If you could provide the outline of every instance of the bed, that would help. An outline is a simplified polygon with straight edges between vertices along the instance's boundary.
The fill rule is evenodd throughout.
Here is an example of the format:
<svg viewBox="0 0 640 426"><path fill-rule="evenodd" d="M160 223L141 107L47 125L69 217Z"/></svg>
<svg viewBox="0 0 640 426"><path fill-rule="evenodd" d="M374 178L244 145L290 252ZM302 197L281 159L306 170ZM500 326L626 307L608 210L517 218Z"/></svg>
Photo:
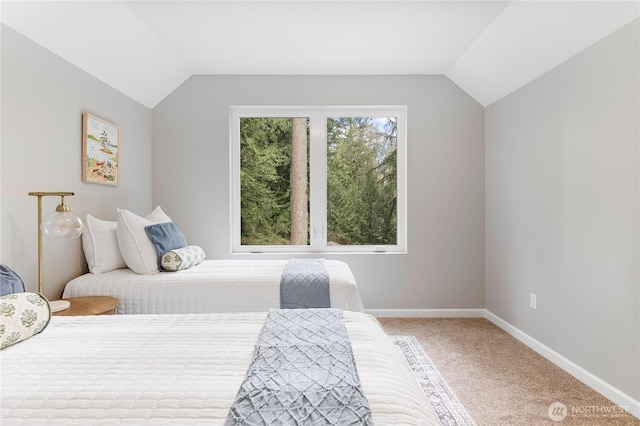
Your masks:
<svg viewBox="0 0 640 426"><path fill-rule="evenodd" d="M207 314L95 316L79 317L54 317L42 333L2 350L1 399L3 425L40 425L47 424L88 425L126 424L137 425L223 425L251 362L257 337L267 313L211 313ZM401 424L406 425L423 425L440 424L434 410L397 349L391 342L374 318L363 313L344 311L343 315L363 391L370 405L373 423L377 425Z"/></svg>
<svg viewBox="0 0 640 426"><path fill-rule="evenodd" d="M206 260L188 269L172 272L163 272L147 275L138 274L127 268L96 274L89 273L73 279L65 286L63 298L90 296L111 296L120 300L116 314L169 314L192 313L233 312L263 312L280 307L280 279L287 260L251 260L229 259L227 260ZM345 262L334 260L325 260L324 264L329 277L329 284L331 307L358 312L363 311L363 305L353 273Z"/></svg>
<svg viewBox="0 0 640 426"><path fill-rule="evenodd" d="M363 312L363 306L353 273L345 262L313 258L281 260L268 259L208 259L200 247L188 244L178 225L158 206L144 218L124 209L117 209L118 221L101 220L87 213L82 238L83 249L89 272L68 282L63 293L63 298L94 296L108 296L120 299L116 314L162 314L236 312L262 312L281 307L281 280L284 297L299 296L303 307L330 307ZM299 275L303 280L288 280L291 271L298 272L307 268L308 275ZM307 297L319 303L304 304ZM322 263L318 270L309 265ZM303 284L296 289L292 288L299 282ZM291 268L292 263L302 269Z"/></svg>

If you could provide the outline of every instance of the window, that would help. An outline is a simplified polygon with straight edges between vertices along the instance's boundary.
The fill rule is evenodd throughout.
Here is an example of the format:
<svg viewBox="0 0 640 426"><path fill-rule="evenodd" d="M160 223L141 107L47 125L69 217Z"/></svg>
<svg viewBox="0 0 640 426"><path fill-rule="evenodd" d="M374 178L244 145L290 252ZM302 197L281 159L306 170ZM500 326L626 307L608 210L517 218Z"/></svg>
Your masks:
<svg viewBox="0 0 640 426"><path fill-rule="evenodd" d="M405 175L406 149L406 107L245 107L231 107L231 184L232 252L404 252L406 248L406 180Z"/></svg>

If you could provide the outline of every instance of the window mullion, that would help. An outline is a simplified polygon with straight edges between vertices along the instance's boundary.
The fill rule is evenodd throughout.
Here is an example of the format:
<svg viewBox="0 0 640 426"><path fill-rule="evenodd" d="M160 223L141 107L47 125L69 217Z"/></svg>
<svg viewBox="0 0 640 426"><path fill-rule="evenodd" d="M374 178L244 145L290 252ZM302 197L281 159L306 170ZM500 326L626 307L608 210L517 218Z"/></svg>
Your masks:
<svg viewBox="0 0 640 426"><path fill-rule="evenodd" d="M309 116L310 124L310 224L311 250L316 251L323 251L326 247L326 218L327 196L326 173L327 168L326 151L326 119L324 114L314 113Z"/></svg>
<svg viewBox="0 0 640 426"><path fill-rule="evenodd" d="M231 146L230 151L231 172L230 187L231 221L231 251L233 252L242 250L241 241L241 189L240 176L241 172L240 165L240 115L237 110L231 109L230 114L231 118L230 123Z"/></svg>

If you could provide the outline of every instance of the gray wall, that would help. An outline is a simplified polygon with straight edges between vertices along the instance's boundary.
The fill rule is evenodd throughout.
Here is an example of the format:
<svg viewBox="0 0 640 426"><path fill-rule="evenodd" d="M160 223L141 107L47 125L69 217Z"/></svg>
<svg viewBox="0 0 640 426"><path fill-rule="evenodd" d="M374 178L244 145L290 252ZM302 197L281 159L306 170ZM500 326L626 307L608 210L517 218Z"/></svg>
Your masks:
<svg viewBox="0 0 640 426"><path fill-rule="evenodd" d="M582 367L636 399L640 399L639 188L639 75L639 26L637 20L517 91L485 109L486 206L485 251L485 299L487 309ZM529 309L529 292L537 293L538 310Z"/></svg>
<svg viewBox="0 0 640 426"><path fill-rule="evenodd" d="M1 155L1 260L6 263L22 277L29 291L37 291L37 199L26 194L31 191L72 191L77 195L65 199L65 203L83 218L87 212L103 219L116 220L115 207L122 207L145 214L151 209L151 111L19 34L3 24L1 30ZM121 130L121 144L120 185L116 187L81 182L81 141L83 112L89 112L117 124ZM44 251L45 295L51 299L59 298L67 281L86 270L80 239L70 240L45 240L43 242ZM59 197L44 197L43 202L43 215L53 211L59 202Z"/></svg>
<svg viewBox="0 0 640 426"><path fill-rule="evenodd" d="M483 308L483 243L484 213L483 108L444 76L193 76L153 109L153 205L159 204L183 229L189 243L201 245L209 258L230 258L229 105L338 105L399 104L408 106L408 254L347 254L326 256L346 260L356 276L364 303L367 309Z"/></svg>

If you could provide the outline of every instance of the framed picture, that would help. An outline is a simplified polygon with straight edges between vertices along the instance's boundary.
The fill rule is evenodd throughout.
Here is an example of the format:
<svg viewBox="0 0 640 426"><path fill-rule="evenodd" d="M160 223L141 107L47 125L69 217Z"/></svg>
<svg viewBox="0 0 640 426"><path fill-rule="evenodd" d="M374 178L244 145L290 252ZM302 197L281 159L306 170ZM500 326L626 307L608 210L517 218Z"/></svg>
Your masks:
<svg viewBox="0 0 640 426"><path fill-rule="evenodd" d="M92 115L88 113L83 113L82 170L82 180L85 182L113 185L119 185L119 170L120 132L118 127L114 124Z"/></svg>

